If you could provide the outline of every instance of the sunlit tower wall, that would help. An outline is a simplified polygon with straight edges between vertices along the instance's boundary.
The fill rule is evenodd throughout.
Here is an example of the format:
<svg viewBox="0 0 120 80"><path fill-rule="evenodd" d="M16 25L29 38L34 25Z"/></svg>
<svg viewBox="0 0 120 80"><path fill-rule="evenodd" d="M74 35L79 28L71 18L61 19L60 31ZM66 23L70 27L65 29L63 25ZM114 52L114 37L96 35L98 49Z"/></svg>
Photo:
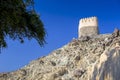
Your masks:
<svg viewBox="0 0 120 80"><path fill-rule="evenodd" d="M98 35L99 34L98 25L98 21L97 17L87 17L89 18L84 18L80 19L79 23L78 32L78 36L79 38L83 36L91 36Z"/></svg>

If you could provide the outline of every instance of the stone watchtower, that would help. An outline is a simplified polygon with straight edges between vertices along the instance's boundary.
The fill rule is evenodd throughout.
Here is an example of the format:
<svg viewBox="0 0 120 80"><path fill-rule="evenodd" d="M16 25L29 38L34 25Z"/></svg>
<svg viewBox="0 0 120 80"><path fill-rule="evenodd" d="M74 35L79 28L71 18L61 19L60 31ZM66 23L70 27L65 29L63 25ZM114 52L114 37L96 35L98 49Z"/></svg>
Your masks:
<svg viewBox="0 0 120 80"><path fill-rule="evenodd" d="M78 37L87 36L89 36L98 35L99 31L98 30L98 22L97 17L90 17L86 18L80 19L79 24L78 33Z"/></svg>

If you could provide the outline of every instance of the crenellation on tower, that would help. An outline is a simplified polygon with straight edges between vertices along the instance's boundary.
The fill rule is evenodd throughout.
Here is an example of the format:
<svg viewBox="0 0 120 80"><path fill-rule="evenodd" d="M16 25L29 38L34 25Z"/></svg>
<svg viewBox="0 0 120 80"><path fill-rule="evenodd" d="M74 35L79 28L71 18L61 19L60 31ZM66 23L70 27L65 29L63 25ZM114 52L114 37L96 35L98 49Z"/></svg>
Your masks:
<svg viewBox="0 0 120 80"><path fill-rule="evenodd" d="M98 21L97 17L93 16L95 17L91 17L85 18L80 19L79 24L79 29L78 27L79 31L78 29L79 35L78 33L79 37L83 36L87 36L96 35L98 34Z"/></svg>

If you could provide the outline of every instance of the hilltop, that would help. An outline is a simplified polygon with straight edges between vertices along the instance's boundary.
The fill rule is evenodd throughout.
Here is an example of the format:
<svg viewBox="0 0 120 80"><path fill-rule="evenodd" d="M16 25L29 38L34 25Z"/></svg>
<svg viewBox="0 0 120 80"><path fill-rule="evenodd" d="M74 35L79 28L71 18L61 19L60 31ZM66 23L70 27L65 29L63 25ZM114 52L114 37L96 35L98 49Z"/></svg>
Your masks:
<svg viewBox="0 0 120 80"><path fill-rule="evenodd" d="M70 42L62 47L52 52L47 56L44 56L32 61L32 62L16 71L12 72L4 73L0 73L0 80L118 80L119 78L120 69L120 64L118 64L120 60L119 59L119 55L117 55L117 54L120 54L119 50L120 32L117 30L115 30L114 33L110 34L102 34L94 36L85 36L78 39L74 39ZM114 55L116 51L119 52ZM108 68L112 66L112 69ZM110 75L108 76L106 75L110 73ZM117 57L116 59L116 55L118 56ZM114 70L117 69L118 71ZM109 71L112 70L112 72ZM117 43L118 45L115 44ZM113 56L114 56L114 60L113 57ZM117 64L117 68L116 66Z"/></svg>

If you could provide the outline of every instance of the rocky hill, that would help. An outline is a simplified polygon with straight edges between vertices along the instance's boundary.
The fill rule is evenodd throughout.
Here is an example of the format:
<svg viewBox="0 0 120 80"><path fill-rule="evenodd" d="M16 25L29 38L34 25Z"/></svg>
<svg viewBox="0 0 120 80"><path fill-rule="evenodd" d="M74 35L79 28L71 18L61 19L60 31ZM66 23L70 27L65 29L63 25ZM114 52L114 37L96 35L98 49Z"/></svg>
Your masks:
<svg viewBox="0 0 120 80"><path fill-rule="evenodd" d="M78 39L74 39L66 45L54 51L47 56L42 57L38 59L34 60L29 64L18 70L13 72L3 73L0 74L0 80L119 80L120 78L119 73L120 75L120 46L119 48L120 40L120 32L117 30L115 30L114 33L110 34L104 34L95 36L91 36L89 38L88 36L82 37Z"/></svg>

